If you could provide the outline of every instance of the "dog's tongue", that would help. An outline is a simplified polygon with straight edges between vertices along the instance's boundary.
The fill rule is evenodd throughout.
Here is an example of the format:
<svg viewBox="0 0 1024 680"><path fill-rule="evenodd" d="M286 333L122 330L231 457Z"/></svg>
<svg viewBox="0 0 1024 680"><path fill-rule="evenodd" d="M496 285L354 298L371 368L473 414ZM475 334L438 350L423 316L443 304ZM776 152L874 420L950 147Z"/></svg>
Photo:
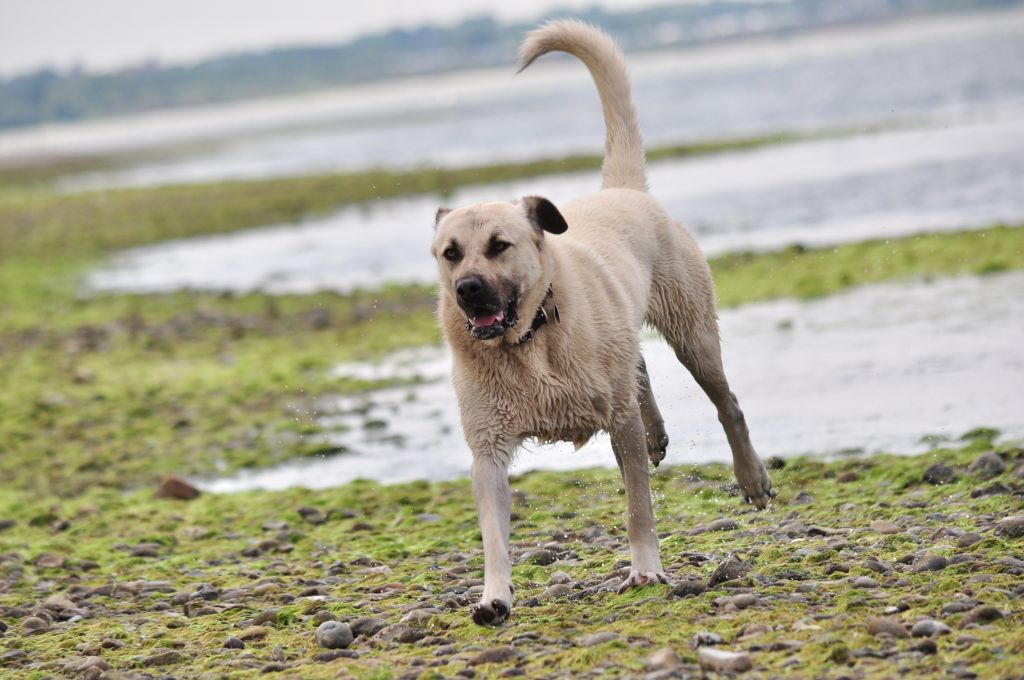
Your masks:
<svg viewBox="0 0 1024 680"><path fill-rule="evenodd" d="M491 326L503 320L504 318L504 311L498 311L500 312L475 316L472 321L474 327L481 328Z"/></svg>

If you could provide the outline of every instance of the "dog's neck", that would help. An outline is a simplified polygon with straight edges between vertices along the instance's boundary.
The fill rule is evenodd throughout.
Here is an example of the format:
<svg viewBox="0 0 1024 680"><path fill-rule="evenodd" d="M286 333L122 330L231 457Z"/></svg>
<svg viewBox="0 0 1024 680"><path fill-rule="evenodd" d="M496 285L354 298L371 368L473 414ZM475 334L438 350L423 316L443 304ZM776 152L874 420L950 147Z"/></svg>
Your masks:
<svg viewBox="0 0 1024 680"><path fill-rule="evenodd" d="M552 286L548 285L545 296L542 299L533 318L529 328L518 337L513 344L521 345L525 344L533 340L537 332L544 326L549 323L560 323L560 314L557 303L554 299L554 292Z"/></svg>

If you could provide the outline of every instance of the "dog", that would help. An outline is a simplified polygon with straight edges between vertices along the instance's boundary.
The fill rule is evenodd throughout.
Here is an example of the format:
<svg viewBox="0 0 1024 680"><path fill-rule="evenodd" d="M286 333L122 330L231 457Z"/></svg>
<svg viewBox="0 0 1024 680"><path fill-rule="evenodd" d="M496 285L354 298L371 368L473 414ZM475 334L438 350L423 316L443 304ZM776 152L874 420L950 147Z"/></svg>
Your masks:
<svg viewBox="0 0 1024 680"><path fill-rule="evenodd" d="M598 89L606 126L606 147L600 192L557 206L545 198L530 195L513 202L491 202L437 211L431 252L439 266L439 321L453 356L453 378L465 439L472 452L471 480L484 547L484 590L471 613L477 625L500 625L509 617L513 601L509 547L510 495L508 468L519 446L528 438L543 442L569 441L580 447L599 431L608 431L626 491L631 570L619 589L667 580L660 558L650 493L648 462L658 465L666 454L668 439L640 351L639 332L646 323L659 331L717 409L732 452L737 482L746 500L763 510L774 495L768 473L752 447L742 411L723 372L713 283L707 262L690 234L669 216L647 191L646 158L624 59L612 39L598 28L571 19L551 22L530 33L520 48L520 72L547 52L563 51L584 62Z"/></svg>

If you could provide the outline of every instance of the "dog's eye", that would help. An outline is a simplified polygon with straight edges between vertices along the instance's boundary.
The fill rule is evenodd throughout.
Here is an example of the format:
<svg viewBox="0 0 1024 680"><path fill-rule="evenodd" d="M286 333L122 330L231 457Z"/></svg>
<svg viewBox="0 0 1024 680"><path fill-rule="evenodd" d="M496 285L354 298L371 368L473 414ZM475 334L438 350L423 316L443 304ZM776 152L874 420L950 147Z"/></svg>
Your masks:
<svg viewBox="0 0 1024 680"><path fill-rule="evenodd" d="M495 239L489 243L486 255L489 257L494 257L508 249L513 244Z"/></svg>
<svg viewBox="0 0 1024 680"><path fill-rule="evenodd" d="M442 256L447 260L451 262L456 262L462 257L458 249L452 246L443 251Z"/></svg>

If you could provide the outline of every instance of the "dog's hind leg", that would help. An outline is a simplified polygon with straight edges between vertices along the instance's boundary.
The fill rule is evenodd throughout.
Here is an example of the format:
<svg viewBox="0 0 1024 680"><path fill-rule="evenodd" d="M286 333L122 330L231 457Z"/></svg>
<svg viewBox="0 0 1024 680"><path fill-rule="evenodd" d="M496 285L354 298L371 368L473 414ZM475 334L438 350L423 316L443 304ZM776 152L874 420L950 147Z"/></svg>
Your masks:
<svg viewBox="0 0 1024 680"><path fill-rule="evenodd" d="M661 564L650 491L648 462L644 426L639 407L634 400L633 407L610 431L613 450L621 471L627 495L627 532L631 553L631 568L629 576L619 587L620 593L629 587L651 583L666 583L667 579Z"/></svg>
<svg viewBox="0 0 1024 680"><path fill-rule="evenodd" d="M692 331L680 342L675 336L668 339L678 358L690 372L717 409L719 419L724 429L733 455L734 471L739 487L745 498L759 509L764 509L774 495L769 475L751 443L744 415L736 397L731 391L723 369L717 323L712 322L709 326L696 332Z"/></svg>
<svg viewBox="0 0 1024 680"><path fill-rule="evenodd" d="M476 503L484 550L484 589L481 600L472 610L472 619L479 625L500 625L510 615L512 600L511 564L509 554L509 530L511 499L507 468L510 454L475 452L471 470L472 488Z"/></svg>
<svg viewBox="0 0 1024 680"><path fill-rule="evenodd" d="M638 400L646 437L646 444L649 459L656 468L665 457L669 440L664 425L664 420L656 403L651 387L644 358L640 356L638 360Z"/></svg>

